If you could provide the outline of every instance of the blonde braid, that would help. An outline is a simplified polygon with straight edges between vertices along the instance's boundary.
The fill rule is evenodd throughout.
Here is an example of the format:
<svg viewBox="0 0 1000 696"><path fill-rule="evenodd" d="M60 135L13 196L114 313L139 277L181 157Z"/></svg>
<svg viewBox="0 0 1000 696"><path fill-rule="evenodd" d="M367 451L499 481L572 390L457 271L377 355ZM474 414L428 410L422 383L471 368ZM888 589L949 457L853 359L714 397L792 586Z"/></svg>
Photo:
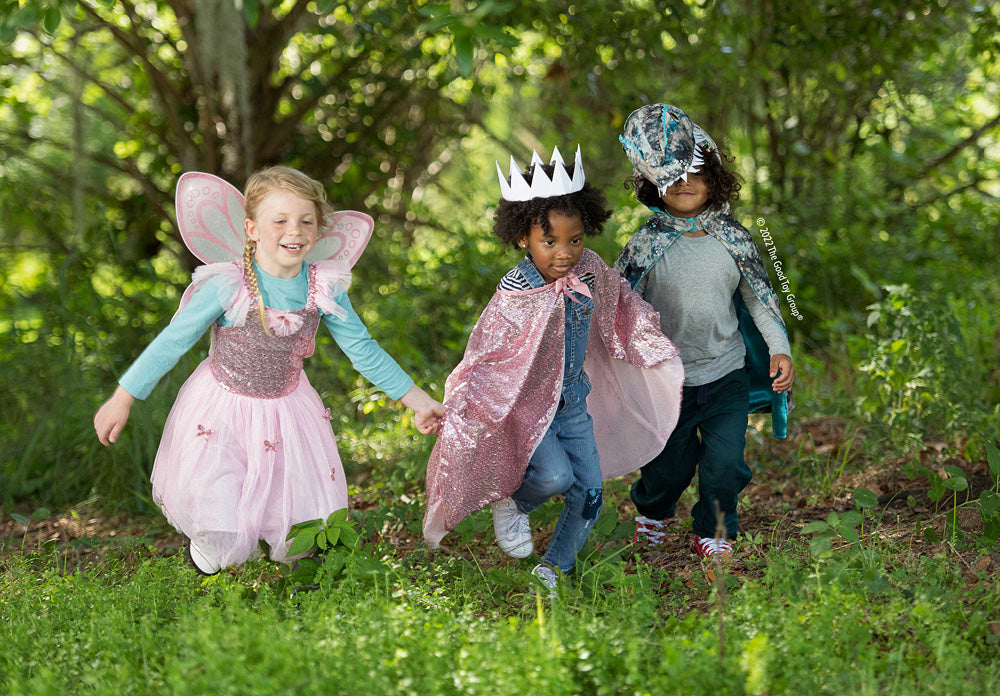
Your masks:
<svg viewBox="0 0 1000 696"><path fill-rule="evenodd" d="M243 261L245 276L248 280L253 291L256 296L258 313L262 326L266 334L271 335L266 319L265 309L256 274L253 268L253 253L255 249L255 242L248 237L247 238L243 253Z"/></svg>

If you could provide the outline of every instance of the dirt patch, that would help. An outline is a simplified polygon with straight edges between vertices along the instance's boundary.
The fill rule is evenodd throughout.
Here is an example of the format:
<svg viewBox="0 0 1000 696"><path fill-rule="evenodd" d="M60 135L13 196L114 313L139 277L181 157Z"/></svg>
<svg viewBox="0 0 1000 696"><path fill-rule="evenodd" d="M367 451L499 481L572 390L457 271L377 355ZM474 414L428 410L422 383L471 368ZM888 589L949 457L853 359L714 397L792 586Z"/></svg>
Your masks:
<svg viewBox="0 0 1000 696"><path fill-rule="evenodd" d="M959 544L948 544L947 517L956 501L951 492L938 502L929 500L927 479L908 478L904 471L908 462L898 459L871 461L849 451L861 431L848 432L846 422L829 416L799 424L787 441L770 441L747 452L758 473L739 509L743 535L737 545L737 556L725 566L727 572L738 577L757 577L763 573L760 559L771 547L808 552L809 536L800 533L807 522L827 520L829 513L857 509L851 494L857 487L874 491L880 504L868 512L864 533L905 545L918 555L953 554L959 557L963 573L1000 576L1000 557L995 546L991 557L975 550L959 553ZM187 541L160 516L136 517L103 514L95 507L85 506L25 524L9 518L0 523L0 561L8 555L47 549L61 554L66 570L101 562L109 552L168 557L179 552ZM636 552L644 562L667 571L691 587L704 586L706 570L713 567L693 553L693 538L685 521L690 512L682 505L662 544L653 548L639 548L622 555L626 564ZM930 444L918 460L943 475L946 464L957 464L966 472L969 489L959 492L957 516L962 533L973 539L984 531L977 507L960 505L979 496L991 483L986 461L973 463L943 457L944 445ZM378 524L374 537L393 546L401 558L423 546L418 524L398 519ZM497 557L491 532L486 531L468 543L459 544L446 538L441 553L472 558ZM363 489L351 499L352 510L374 511L385 503L379 493ZM623 485L608 494L624 524L632 509ZM824 479L826 471L815 471L831 457L847 464ZM536 547L544 548L552 525L536 534ZM502 555L496 563L505 565Z"/></svg>

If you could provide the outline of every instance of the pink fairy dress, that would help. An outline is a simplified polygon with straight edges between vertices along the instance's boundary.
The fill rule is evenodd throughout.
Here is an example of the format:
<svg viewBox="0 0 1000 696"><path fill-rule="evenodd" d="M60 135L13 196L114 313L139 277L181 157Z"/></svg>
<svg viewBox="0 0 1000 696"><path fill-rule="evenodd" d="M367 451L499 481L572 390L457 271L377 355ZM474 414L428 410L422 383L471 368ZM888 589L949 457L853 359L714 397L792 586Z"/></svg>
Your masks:
<svg viewBox="0 0 1000 696"><path fill-rule="evenodd" d="M302 370L302 360L312 354L319 317L317 306L317 267L309 263L307 306L297 310L267 310L271 336L263 330L256 309L257 295L250 291L237 263L213 265L225 268L225 275L240 274L240 287L231 302L243 304L243 321L227 326L213 325L211 351L183 386L167 419L152 473L153 496L170 522L202 548L219 556L223 567L241 563L257 553L259 538L268 543L272 560L285 561L289 542L285 538L292 523L328 516L332 511L347 507L348 499L344 473L329 420L331 416Z"/></svg>

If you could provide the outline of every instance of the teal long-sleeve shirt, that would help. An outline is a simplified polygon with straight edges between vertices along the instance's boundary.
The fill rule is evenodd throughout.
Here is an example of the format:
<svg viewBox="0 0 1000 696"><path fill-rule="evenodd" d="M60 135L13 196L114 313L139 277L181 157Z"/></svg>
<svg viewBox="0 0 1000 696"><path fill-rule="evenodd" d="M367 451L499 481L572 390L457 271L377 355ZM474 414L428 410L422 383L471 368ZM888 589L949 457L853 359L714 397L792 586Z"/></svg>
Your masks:
<svg viewBox="0 0 1000 696"><path fill-rule="evenodd" d="M133 397L143 400L149 395L158 382L197 341L212 324L230 325L224 316L226 308L219 296L220 279L211 279L191 297L190 301L157 336L119 380L119 384ZM371 336L352 306L346 292L338 288L332 298L347 313L344 319L320 311L321 321L358 372L393 399L398 399L408 391L414 382ZM259 288L265 306L281 310L296 310L306 306L308 290L308 273L304 264L299 274L293 278L279 278L266 273L254 263ZM255 320L251 315L246 321Z"/></svg>

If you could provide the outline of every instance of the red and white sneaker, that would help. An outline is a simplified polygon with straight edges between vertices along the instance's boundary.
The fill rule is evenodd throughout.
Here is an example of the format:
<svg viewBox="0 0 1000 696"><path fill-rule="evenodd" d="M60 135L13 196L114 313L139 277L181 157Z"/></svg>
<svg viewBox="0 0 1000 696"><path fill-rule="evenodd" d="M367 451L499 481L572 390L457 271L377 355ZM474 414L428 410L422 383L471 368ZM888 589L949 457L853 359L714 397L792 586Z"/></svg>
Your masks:
<svg viewBox="0 0 1000 696"><path fill-rule="evenodd" d="M648 547L657 546L664 542L666 524L662 521L656 520L641 516L636 516L636 528L633 538L633 543L637 546L644 546Z"/></svg>
<svg viewBox="0 0 1000 696"><path fill-rule="evenodd" d="M698 555L702 557L724 556L728 556L732 554L733 550L732 544L725 539L721 539L709 537L702 537L695 540L695 550Z"/></svg>

